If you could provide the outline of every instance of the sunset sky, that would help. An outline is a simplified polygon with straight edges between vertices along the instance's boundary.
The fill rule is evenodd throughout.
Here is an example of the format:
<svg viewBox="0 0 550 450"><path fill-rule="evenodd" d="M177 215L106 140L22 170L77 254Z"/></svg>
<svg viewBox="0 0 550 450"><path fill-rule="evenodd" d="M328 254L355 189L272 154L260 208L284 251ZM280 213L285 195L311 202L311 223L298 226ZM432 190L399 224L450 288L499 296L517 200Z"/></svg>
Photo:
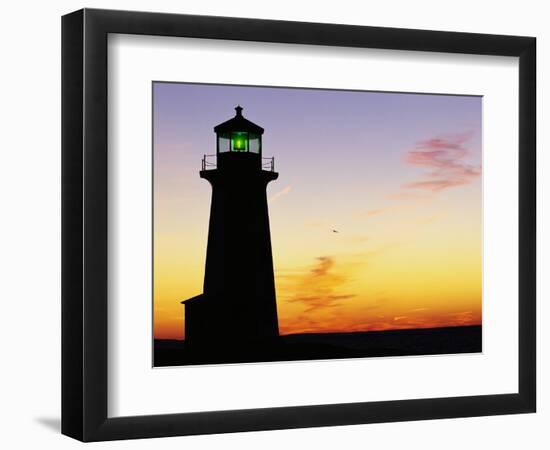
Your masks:
<svg viewBox="0 0 550 450"><path fill-rule="evenodd" d="M207 85L171 83L153 83L154 230L154 338L183 339L183 300L202 293L211 191L209 183L199 177L202 155L215 153L214 126L234 116L234 106L241 104L244 116L264 128L263 156L274 156L279 178L267 186L280 333L312 332L358 331L481 324L482 239L481 206L481 97Z"/></svg>

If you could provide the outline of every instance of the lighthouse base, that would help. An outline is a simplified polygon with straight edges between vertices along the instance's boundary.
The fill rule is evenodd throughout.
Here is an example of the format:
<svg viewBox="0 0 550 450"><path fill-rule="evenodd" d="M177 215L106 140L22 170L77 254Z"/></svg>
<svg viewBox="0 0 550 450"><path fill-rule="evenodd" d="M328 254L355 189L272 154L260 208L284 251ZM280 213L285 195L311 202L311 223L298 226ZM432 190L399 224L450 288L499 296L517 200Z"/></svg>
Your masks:
<svg viewBox="0 0 550 450"><path fill-rule="evenodd" d="M273 341L278 335L277 323L268 324L261 322L261 317L254 306L260 304L259 299L250 298L244 295L230 297L201 294L183 302L185 306L185 338L186 346L204 350L240 347L253 347L260 346Z"/></svg>

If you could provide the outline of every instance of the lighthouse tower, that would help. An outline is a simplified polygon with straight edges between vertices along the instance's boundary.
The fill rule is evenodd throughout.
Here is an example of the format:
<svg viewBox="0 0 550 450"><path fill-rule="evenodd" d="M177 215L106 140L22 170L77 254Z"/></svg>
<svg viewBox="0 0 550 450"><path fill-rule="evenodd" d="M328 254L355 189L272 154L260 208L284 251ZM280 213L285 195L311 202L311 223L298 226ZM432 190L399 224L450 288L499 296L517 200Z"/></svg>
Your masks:
<svg viewBox="0 0 550 450"><path fill-rule="evenodd" d="M262 137L264 129L243 117L242 108L237 105L235 117L215 127L216 139L216 155L204 155L200 177L208 181L212 188L212 194L203 293L182 302L185 307L185 341L187 345L198 346L222 345L229 343L257 342L278 336L278 325L266 187L270 181L277 179L278 175L274 170L274 158L262 158Z"/></svg>

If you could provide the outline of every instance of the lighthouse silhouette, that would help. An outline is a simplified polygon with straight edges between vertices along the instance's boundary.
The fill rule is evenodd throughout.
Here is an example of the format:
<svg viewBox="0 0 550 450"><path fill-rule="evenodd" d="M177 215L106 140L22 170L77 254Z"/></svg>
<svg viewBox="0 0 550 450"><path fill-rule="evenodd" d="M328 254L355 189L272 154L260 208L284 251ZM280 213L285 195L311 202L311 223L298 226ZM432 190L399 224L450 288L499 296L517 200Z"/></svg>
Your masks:
<svg viewBox="0 0 550 450"><path fill-rule="evenodd" d="M204 155L200 177L208 181L212 188L209 228L203 290L202 294L183 301L185 309L185 345L196 347L222 346L270 341L278 336L278 325L268 209L266 189L269 182L278 178L278 173L274 171L274 158L263 158L262 153L262 137L264 129L243 117L243 107L237 106L233 118L214 127L216 135L216 155Z"/></svg>

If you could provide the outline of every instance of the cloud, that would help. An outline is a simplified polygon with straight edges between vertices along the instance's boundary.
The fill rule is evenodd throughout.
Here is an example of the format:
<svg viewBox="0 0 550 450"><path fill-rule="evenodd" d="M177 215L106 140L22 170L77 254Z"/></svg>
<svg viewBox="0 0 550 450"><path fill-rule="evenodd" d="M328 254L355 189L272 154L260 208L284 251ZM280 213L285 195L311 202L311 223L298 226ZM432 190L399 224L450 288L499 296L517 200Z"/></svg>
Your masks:
<svg viewBox="0 0 550 450"><path fill-rule="evenodd" d="M367 273L363 269L376 260L377 256L393 246L386 246L363 252L340 254L336 256L319 256L304 267L278 269L276 273L279 321L280 334L311 333L353 332L401 329L432 328L481 324L481 311L466 309L447 310L446 306L428 305L422 303L401 305L402 299L390 291L364 292L357 281Z"/></svg>
<svg viewBox="0 0 550 450"><path fill-rule="evenodd" d="M354 216L359 219L368 219L380 216L389 213L401 210L410 208L410 205L401 203L402 204L396 204L385 207L378 208L366 210L357 210L354 212Z"/></svg>
<svg viewBox="0 0 550 450"><path fill-rule="evenodd" d="M280 198L288 194L292 189L293 188L289 185L277 192L268 198L268 202L272 203L279 199Z"/></svg>
<svg viewBox="0 0 550 450"><path fill-rule="evenodd" d="M428 200L432 198L429 194L423 194L414 192L404 191L400 191L400 192L389 194L386 197L391 200L406 201L411 201Z"/></svg>
<svg viewBox="0 0 550 450"><path fill-rule="evenodd" d="M465 161L470 153L465 145L471 137L471 132L458 135L433 138L418 142L413 150L407 152L404 158L404 162L412 166L431 169L422 175L421 179L407 183L402 186L407 189L416 189L439 192L453 187L467 185L479 177L481 173L481 167L469 164Z"/></svg>
<svg viewBox="0 0 550 450"><path fill-rule="evenodd" d="M451 322L456 325L467 325L478 322L479 320L478 316L472 311L464 311L462 312L450 313L448 317Z"/></svg>
<svg viewBox="0 0 550 450"><path fill-rule="evenodd" d="M408 217L405 213L408 211L412 211L418 208L421 203L433 200L433 194L428 195L424 194L422 195L414 196L414 201L410 201L413 197L407 198L407 202L400 199L402 201L397 201L397 197L395 198L393 203L387 206L373 209L358 209L353 211L353 218L360 220L376 220L382 216L400 214L406 217ZM407 195L407 192L403 193Z"/></svg>
<svg viewBox="0 0 550 450"><path fill-rule="evenodd" d="M289 303L301 303L305 308L304 313L308 313L322 309L334 308L341 305L341 303L356 296L354 293L343 293L337 292L349 279L349 275L345 275L343 271L339 271L335 270L335 258L328 256L321 256L316 259L315 264L305 272L293 275L294 293L288 300Z"/></svg>
<svg viewBox="0 0 550 450"><path fill-rule="evenodd" d="M378 208L376 209L372 209L365 212L364 215L366 217L372 217L381 215L388 211L391 208Z"/></svg>
<svg viewBox="0 0 550 450"><path fill-rule="evenodd" d="M431 310L428 308L417 308L409 311L408 315L393 316L393 323L390 324L393 329L433 328L454 326L477 325L481 324L481 314L473 311L452 312L446 313Z"/></svg>

